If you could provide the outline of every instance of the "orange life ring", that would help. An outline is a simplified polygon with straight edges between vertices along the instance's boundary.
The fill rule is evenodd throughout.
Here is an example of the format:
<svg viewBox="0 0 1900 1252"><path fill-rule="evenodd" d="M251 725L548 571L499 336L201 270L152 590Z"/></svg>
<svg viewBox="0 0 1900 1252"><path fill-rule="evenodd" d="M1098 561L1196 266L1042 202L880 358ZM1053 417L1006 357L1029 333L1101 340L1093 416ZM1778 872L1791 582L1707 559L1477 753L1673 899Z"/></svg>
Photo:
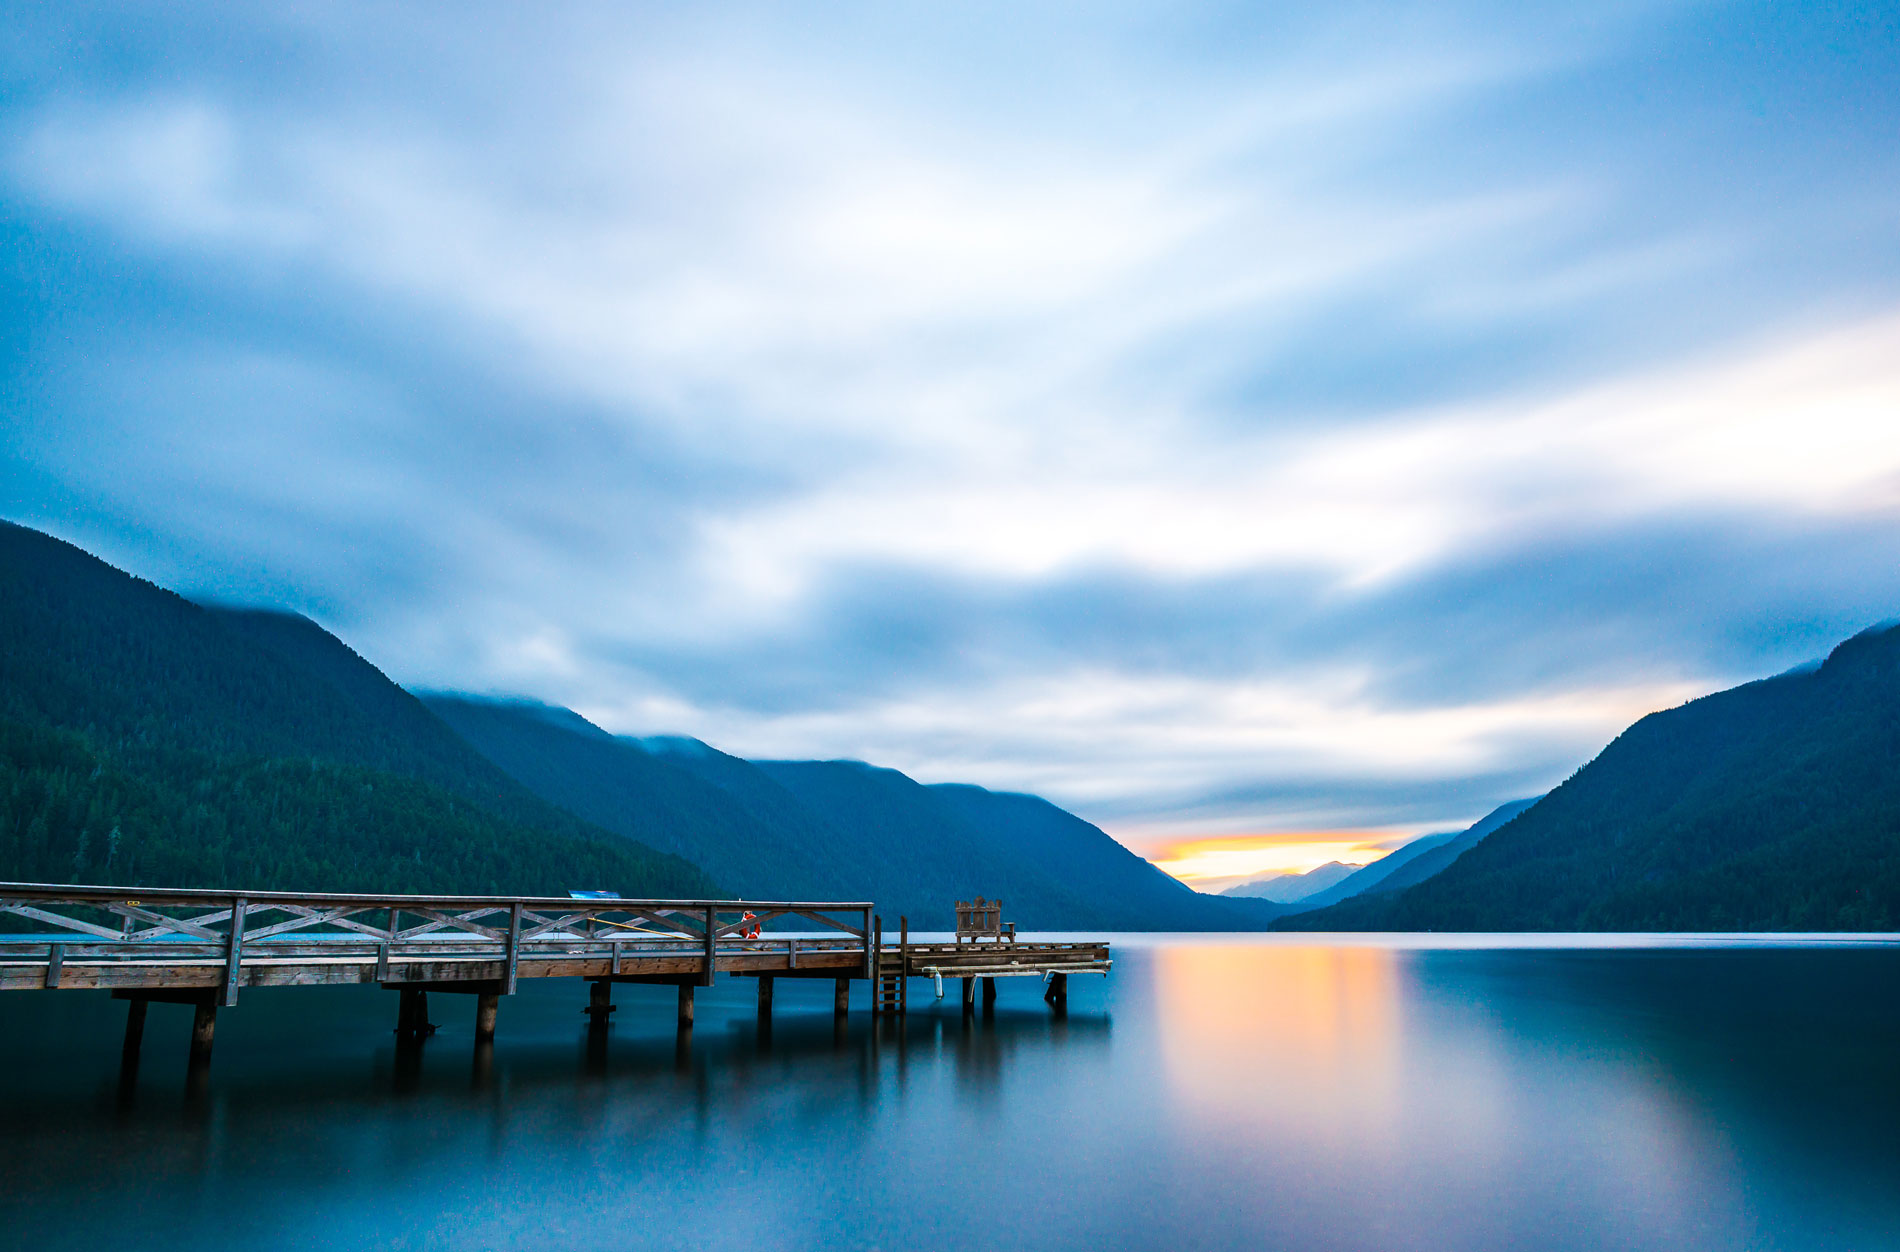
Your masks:
<svg viewBox="0 0 1900 1252"><path fill-rule="evenodd" d="M755 924L748 927L742 927L740 934L743 939L758 939L762 933L759 925ZM742 913L742 922L749 921L755 921L755 914L749 911Z"/></svg>

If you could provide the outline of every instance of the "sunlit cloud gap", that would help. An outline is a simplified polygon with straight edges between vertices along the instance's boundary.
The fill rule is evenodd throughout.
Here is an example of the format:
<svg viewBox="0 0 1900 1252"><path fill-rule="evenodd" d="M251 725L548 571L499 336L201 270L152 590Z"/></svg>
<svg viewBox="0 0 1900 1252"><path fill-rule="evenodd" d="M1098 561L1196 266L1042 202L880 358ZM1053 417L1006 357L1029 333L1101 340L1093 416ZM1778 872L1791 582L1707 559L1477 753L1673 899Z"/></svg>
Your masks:
<svg viewBox="0 0 1900 1252"><path fill-rule="evenodd" d="M1391 832L1365 831L1308 831L1234 836L1182 841L1168 846L1153 857L1156 866L1196 888L1208 889L1270 874L1303 873L1332 862L1358 866L1369 864L1391 853L1395 841Z"/></svg>

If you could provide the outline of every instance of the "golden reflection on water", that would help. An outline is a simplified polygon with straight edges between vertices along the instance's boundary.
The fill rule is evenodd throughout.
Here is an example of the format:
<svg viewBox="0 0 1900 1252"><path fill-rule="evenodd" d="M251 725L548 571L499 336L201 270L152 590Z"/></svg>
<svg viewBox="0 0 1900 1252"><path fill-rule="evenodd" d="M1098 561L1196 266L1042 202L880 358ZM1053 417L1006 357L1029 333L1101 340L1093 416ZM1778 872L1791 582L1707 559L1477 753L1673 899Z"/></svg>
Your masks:
<svg viewBox="0 0 1900 1252"><path fill-rule="evenodd" d="M1204 1114L1307 1119L1317 1106L1335 1118L1383 1120L1391 1110L1399 1079L1401 1030L1400 953L1372 947L1180 945L1155 949L1155 1001L1164 1072L1177 1098Z"/></svg>

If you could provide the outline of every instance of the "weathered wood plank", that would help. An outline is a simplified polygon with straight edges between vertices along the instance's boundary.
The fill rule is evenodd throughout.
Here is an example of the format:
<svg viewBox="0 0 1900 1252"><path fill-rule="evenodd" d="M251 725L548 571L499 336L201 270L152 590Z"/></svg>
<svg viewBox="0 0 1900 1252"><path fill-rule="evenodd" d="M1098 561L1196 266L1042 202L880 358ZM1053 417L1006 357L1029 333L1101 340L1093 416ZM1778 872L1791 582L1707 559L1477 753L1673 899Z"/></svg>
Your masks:
<svg viewBox="0 0 1900 1252"><path fill-rule="evenodd" d="M47 911L28 905L10 902L0 910L59 927L64 930L93 935L108 940L121 940L121 932L112 929Z"/></svg>
<svg viewBox="0 0 1900 1252"><path fill-rule="evenodd" d="M153 936L170 933L186 934L210 940L222 940L222 935L195 921L168 918L127 901L108 906L112 913L147 923L149 928L133 934L129 937L132 941L149 941Z"/></svg>

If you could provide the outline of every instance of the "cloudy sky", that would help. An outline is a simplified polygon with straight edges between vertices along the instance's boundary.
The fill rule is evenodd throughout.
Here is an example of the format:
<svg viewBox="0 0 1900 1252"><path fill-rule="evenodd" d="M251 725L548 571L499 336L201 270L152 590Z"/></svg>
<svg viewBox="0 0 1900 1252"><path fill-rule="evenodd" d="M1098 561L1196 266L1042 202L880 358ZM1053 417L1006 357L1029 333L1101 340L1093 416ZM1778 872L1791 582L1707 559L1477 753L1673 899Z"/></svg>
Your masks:
<svg viewBox="0 0 1900 1252"><path fill-rule="evenodd" d="M1559 781L1638 715L1818 656L1836 639L1900 613L1900 35L1892 5L1153 5L268 5L9 6L0 46L0 207L6 233L0 510L185 593L305 611L408 685L538 696L624 732L687 732L748 756L857 756L916 774L1043 792L1154 855L1230 835L1349 846L1455 824Z"/></svg>

